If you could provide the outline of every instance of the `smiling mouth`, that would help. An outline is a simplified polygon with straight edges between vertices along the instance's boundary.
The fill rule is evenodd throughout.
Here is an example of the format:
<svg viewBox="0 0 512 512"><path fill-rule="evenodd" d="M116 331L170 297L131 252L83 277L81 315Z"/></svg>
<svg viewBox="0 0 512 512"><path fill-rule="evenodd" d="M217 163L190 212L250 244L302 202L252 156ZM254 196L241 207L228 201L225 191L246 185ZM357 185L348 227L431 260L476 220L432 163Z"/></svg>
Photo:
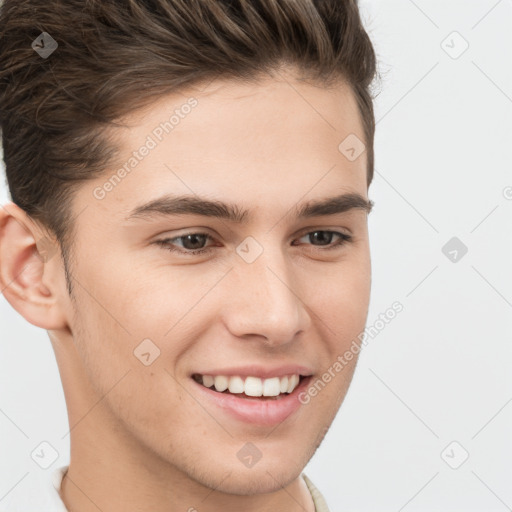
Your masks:
<svg viewBox="0 0 512 512"><path fill-rule="evenodd" d="M226 376L220 375L214 376L197 374L193 374L192 377L195 381L207 388L219 393L232 394L243 398L261 400L278 400L292 393L306 377L298 374L293 374L282 377L274 377L266 379L250 376L245 377L237 376Z"/></svg>

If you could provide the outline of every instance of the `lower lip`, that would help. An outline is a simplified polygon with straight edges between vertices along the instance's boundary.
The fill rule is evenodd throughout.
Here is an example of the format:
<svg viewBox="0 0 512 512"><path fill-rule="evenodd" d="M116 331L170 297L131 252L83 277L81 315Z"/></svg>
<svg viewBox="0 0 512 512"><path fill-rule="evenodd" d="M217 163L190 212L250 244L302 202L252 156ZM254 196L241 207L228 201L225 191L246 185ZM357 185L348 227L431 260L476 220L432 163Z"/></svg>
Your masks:
<svg viewBox="0 0 512 512"><path fill-rule="evenodd" d="M276 399L242 398L238 395L234 394L218 392L204 386L193 379L190 380L198 387L199 392L218 407L222 409L228 414L236 419L253 424L268 426L272 426L282 422L299 409L302 404L299 400L299 395L308 385L311 379L311 375L302 379L299 384L293 392L289 394L283 395Z"/></svg>

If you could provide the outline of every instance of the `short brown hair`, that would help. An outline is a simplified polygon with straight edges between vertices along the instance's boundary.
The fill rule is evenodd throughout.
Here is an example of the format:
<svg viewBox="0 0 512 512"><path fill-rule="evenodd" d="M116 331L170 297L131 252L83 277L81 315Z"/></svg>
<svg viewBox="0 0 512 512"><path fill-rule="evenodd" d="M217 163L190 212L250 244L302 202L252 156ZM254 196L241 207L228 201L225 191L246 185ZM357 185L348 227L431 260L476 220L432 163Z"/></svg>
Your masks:
<svg viewBox="0 0 512 512"><path fill-rule="evenodd" d="M51 4L41 0L5 0L0 8L0 123L7 180L12 200L31 217L53 232L61 247L65 263L72 240L73 221L70 217L72 193L77 185L106 171L116 155L116 146L107 136L107 128L124 115L167 93L217 77L247 80L289 63L322 85L342 80L350 84L357 100L365 135L368 187L372 181L374 160L373 147L375 124L371 86L376 73L376 57L369 37L362 25L357 0L52 0ZM42 58L32 47L32 43L44 31L59 43L57 50L47 58Z"/></svg>

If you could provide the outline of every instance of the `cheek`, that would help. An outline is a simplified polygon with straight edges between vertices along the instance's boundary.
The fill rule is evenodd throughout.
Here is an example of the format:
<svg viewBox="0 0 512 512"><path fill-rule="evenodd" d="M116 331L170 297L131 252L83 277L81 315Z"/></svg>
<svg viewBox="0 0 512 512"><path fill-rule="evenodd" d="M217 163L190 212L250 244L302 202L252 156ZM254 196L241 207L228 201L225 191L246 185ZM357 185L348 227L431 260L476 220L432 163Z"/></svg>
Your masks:
<svg viewBox="0 0 512 512"><path fill-rule="evenodd" d="M130 272L120 264L113 266L104 260L102 265L96 264L81 268L76 274L79 282L87 285L87 289L77 285L77 314L72 328L81 360L97 392L102 396L129 370L130 374L122 383L129 390L128 382L137 379L143 389L165 390L173 379L166 371L173 373L173 364L187 348L192 333L190 326L198 316L204 314L204 304L201 300L220 278L221 274L213 272L195 279L185 272L173 272L168 268L156 267L143 270L135 265ZM140 393L136 386L129 394L135 399ZM151 407L151 395L145 398L144 408Z"/></svg>
<svg viewBox="0 0 512 512"><path fill-rule="evenodd" d="M151 330L152 319L146 315L137 319L127 311L110 309L108 312L89 296L80 294L80 313L74 331L75 344L90 384L96 395L95 401L101 398L102 402L128 429L130 425L139 425L150 430L161 423L167 424L171 418L178 429L184 421L184 417L175 417L173 413L187 397L182 388L176 383L172 361L181 349L178 345L172 348L173 354L169 354L169 342L166 346ZM137 321L146 325L136 330L131 327L137 325Z"/></svg>
<svg viewBox="0 0 512 512"><path fill-rule="evenodd" d="M145 270L131 276L127 279L123 277L117 285L117 289L122 291L115 294L115 287L109 293L109 301L114 302L113 307L129 332L136 338L144 339L152 337L165 345L174 334L181 331L194 317L200 317L212 304L214 293L218 292L217 286L230 268L209 268L193 265L172 268L170 264L157 266L146 265ZM221 283L219 289L227 284Z"/></svg>
<svg viewBox="0 0 512 512"><path fill-rule="evenodd" d="M345 262L340 263L321 279L316 279L316 290L311 289L305 296L311 297L310 304L324 324L325 332L329 339L335 337L338 341L344 343L364 329L368 312L371 284L371 270L368 259L363 255L352 264Z"/></svg>
<svg viewBox="0 0 512 512"><path fill-rule="evenodd" d="M318 299L314 306L320 320L316 322L324 340L325 356L323 367L324 372L319 376L316 388L322 390L314 399L318 399L317 406L328 414L328 411L332 412L327 424L332 420L343 401L352 379L361 349L359 336L364 330L367 318L370 297L371 279L370 259L367 253L363 253L353 260L344 262L325 281L323 294L317 294ZM313 390L313 395L318 391Z"/></svg>
<svg viewBox="0 0 512 512"><path fill-rule="evenodd" d="M100 303L101 298L92 297L82 290L77 296L77 306L80 312L75 317L72 329L74 343L82 364L89 377L90 382L95 388L97 392L103 396L130 368L133 362L130 360L135 340L123 327L123 318L118 317L115 310Z"/></svg>

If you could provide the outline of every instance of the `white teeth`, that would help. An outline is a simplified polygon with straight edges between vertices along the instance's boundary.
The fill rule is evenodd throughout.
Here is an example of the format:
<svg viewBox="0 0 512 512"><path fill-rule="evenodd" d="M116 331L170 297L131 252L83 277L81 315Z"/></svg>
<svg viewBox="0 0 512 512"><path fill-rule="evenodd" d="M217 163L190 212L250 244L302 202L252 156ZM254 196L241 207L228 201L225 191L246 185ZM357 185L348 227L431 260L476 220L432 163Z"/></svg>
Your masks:
<svg viewBox="0 0 512 512"><path fill-rule="evenodd" d="M228 378L225 376L216 376L214 379L214 383L216 391L222 392L228 388Z"/></svg>
<svg viewBox="0 0 512 512"><path fill-rule="evenodd" d="M206 387L210 388L214 386L216 391L221 392L227 390L231 393L236 394L240 394L244 393L248 396L258 397L263 396L274 397L284 393L291 393L298 386L300 379L299 374L295 374L287 376L264 379L252 376L249 376L244 379L239 376L232 376L230 377L222 375L215 376L207 375L202 375L202 383ZM201 380L198 376L199 383Z"/></svg>
<svg viewBox="0 0 512 512"><path fill-rule="evenodd" d="M243 393L244 391L244 382L241 377L235 376L236 377L231 377L229 380L229 386L228 388L231 393Z"/></svg>
<svg viewBox="0 0 512 512"><path fill-rule="evenodd" d="M291 376L288 383L288 393L290 393L294 390L297 385L299 381L299 376L295 374Z"/></svg>
<svg viewBox="0 0 512 512"><path fill-rule="evenodd" d="M244 385L244 391L246 395L255 397L262 396L263 386L262 379L255 377L246 377Z"/></svg>
<svg viewBox="0 0 512 512"><path fill-rule="evenodd" d="M288 377L286 376L280 379L280 393L286 393L288 389Z"/></svg>
<svg viewBox="0 0 512 512"><path fill-rule="evenodd" d="M215 379L212 377L214 376L204 375L202 379L203 379L203 385L207 387L210 387L214 385Z"/></svg>
<svg viewBox="0 0 512 512"><path fill-rule="evenodd" d="M263 382L263 396L278 396L280 393L280 381L278 377L274 377L276 378L265 379Z"/></svg>

